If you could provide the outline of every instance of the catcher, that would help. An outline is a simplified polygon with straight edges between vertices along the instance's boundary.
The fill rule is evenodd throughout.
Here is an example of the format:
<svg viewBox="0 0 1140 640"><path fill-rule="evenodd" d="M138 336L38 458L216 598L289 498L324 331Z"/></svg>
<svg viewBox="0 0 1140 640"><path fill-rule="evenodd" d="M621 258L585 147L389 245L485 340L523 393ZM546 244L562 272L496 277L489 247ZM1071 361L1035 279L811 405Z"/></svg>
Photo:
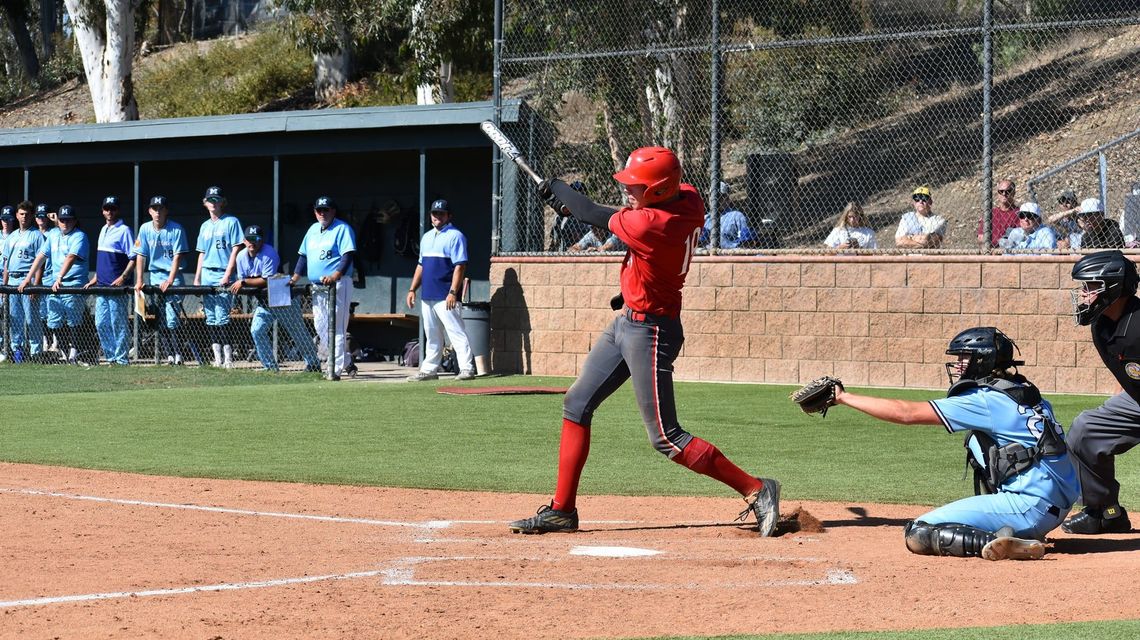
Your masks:
<svg viewBox="0 0 1140 640"><path fill-rule="evenodd" d="M975 473L975 494L924 514L904 528L906 547L915 554L1024 560L1044 557L1044 536L1059 525L1079 495L1077 472L1066 447L1063 430L1055 418L1050 403L1042 398L1038 389L1015 369L1024 362L1013 359L1014 343L995 327L978 327L964 330L951 340L946 353L957 358L945 364L950 383L947 398L923 402L879 398L846 392L839 380L820 377L791 396L805 412L825 412L831 405L846 405L882 420L900 424L940 424L950 432L966 431L967 460Z"/></svg>

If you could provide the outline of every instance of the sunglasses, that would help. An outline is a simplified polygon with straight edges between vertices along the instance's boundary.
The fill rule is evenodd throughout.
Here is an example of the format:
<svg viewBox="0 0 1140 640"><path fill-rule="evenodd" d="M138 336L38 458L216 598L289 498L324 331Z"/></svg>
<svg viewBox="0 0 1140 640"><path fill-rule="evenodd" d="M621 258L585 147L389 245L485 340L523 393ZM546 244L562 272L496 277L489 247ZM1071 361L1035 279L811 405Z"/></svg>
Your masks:
<svg viewBox="0 0 1140 640"><path fill-rule="evenodd" d="M1018 216L1019 218L1020 219L1037 218L1039 217L1035 214L1030 213L1026 212L1019 212Z"/></svg>
<svg viewBox="0 0 1140 640"><path fill-rule="evenodd" d="M930 202L931 200L930 196L920 195L914 195L911 199L915 202Z"/></svg>
<svg viewBox="0 0 1140 640"><path fill-rule="evenodd" d="M999 194L1006 195L1011 195L1016 192L1012 189L1000 190L1001 189L997 190L998 195Z"/></svg>

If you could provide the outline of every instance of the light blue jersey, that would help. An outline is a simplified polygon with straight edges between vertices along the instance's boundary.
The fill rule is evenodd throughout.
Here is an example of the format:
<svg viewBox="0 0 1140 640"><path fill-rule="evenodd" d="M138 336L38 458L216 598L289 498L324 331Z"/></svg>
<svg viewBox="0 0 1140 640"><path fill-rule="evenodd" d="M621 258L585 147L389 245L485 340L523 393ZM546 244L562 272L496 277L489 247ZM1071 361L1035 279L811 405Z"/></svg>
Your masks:
<svg viewBox="0 0 1140 640"><path fill-rule="evenodd" d="M209 219L202 223L196 245L196 251L203 254L202 268L220 271L224 271L228 266L233 247L243 244L243 233L240 223L237 218L231 215L224 215L217 220Z"/></svg>
<svg viewBox="0 0 1140 640"><path fill-rule="evenodd" d="M263 244L256 256L251 257L248 250L244 250L239 253L236 260L236 272L239 279L260 277L269 278L278 273L280 262L279 255L271 245Z"/></svg>
<svg viewBox="0 0 1140 640"><path fill-rule="evenodd" d="M322 277L331 276L334 272L343 255L356 250L355 234L351 226L339 219L334 219L327 229L323 229L318 221L311 226L302 240L298 253L306 257L307 269L307 278L312 282L319 282ZM341 275L346 278L351 277L353 265L349 265L348 269Z"/></svg>
<svg viewBox="0 0 1140 640"><path fill-rule="evenodd" d="M7 269L10 275L21 277L25 276L30 270L45 241L44 235L36 228L24 230L16 229L7 236L5 243L6 247L5 252L7 259Z"/></svg>
<svg viewBox="0 0 1140 640"><path fill-rule="evenodd" d="M48 232L46 240L42 246L39 253L46 256L50 259L52 273L57 274L61 273L63 264L69 254L77 257L61 282L62 286L71 287L84 285L88 280L89 242L86 234L77 227L65 236L60 228L53 229ZM52 283L44 282L46 287L54 283L54 279Z"/></svg>
<svg viewBox="0 0 1140 640"><path fill-rule="evenodd" d="M159 284L168 278L173 263L173 259L176 254L184 254L189 252L188 242L183 227L176 222L168 219L163 229L156 229L153 222L146 223L141 226L133 250L133 255L145 257L151 284Z"/></svg>

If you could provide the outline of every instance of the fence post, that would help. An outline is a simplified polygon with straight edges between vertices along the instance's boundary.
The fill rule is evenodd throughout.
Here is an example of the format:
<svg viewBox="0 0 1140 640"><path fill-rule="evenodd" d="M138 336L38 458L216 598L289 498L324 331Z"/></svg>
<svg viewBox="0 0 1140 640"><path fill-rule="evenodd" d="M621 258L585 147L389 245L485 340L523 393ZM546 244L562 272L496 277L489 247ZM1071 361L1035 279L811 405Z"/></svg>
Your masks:
<svg viewBox="0 0 1140 640"><path fill-rule="evenodd" d="M501 62L503 38L503 0L495 0L494 11L493 55L493 120L496 126L501 126L502 97L501 92ZM491 144L492 159L491 230L491 256L497 256L500 251L501 236L500 227L502 195L501 178L500 174L502 161L501 152L497 145Z"/></svg>
<svg viewBox="0 0 1140 640"><path fill-rule="evenodd" d="M1107 199L1107 183L1108 179L1107 172L1107 157L1102 150L1098 155L1099 189L1102 210L1107 218L1109 214L1109 209Z"/></svg>
<svg viewBox="0 0 1140 640"><path fill-rule="evenodd" d="M336 363L336 346L335 342L337 322L336 321L336 315L337 311L336 306L336 282L325 287L325 293L327 297L326 307L327 311L326 315L327 321L326 327L327 351L328 358L327 379L333 381L339 380L339 374ZM347 343L345 347L347 350Z"/></svg>
<svg viewBox="0 0 1140 640"><path fill-rule="evenodd" d="M983 125L983 152L982 156L983 170L983 207L982 218L983 222L982 235L983 240L979 245L979 253L990 253L992 236L993 182L992 145L991 135L992 115L991 97L993 76L992 64L993 62L992 49L993 28L992 21L992 0L983 0L983 103L982 107Z"/></svg>

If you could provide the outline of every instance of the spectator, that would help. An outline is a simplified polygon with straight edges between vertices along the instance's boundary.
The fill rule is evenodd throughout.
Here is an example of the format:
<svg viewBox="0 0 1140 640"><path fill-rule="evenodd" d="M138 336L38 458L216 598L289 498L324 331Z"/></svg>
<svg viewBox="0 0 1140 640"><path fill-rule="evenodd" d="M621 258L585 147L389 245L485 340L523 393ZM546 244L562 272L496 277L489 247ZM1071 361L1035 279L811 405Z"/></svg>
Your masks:
<svg viewBox="0 0 1140 640"><path fill-rule="evenodd" d="M571 246L585 234L590 232L590 227L587 223L581 222L571 216L556 215L551 231L551 241L548 251L569 251ZM580 193L586 194L586 186L580 181L573 181L570 187Z"/></svg>
<svg viewBox="0 0 1140 640"><path fill-rule="evenodd" d="M732 206L729 187L728 183L720 182L719 191L721 196L718 200L718 207L721 212L719 217L720 233L720 240L719 249L731 249L740 248L755 238L755 234L750 227L744 213ZM704 224L699 242L703 247L708 245L713 223L712 214L706 214Z"/></svg>
<svg viewBox="0 0 1140 640"><path fill-rule="evenodd" d="M1052 228L1042 224L1039 206L1032 202L1026 202L1021 205L1019 212L1019 228L1010 234L1009 241L1012 242L1004 247L1012 249L1055 249L1057 245L1057 236Z"/></svg>
<svg viewBox="0 0 1140 640"><path fill-rule="evenodd" d="M1053 227L1058 239L1057 244L1059 249L1066 250L1070 248L1072 235L1081 233L1075 217L1079 209L1078 199L1072 190L1063 190L1057 198L1059 210L1048 217L1048 223Z"/></svg>
<svg viewBox="0 0 1140 640"><path fill-rule="evenodd" d="M49 231L56 226L53 220L54 214L48 205L41 203L36 206L35 221L38 229L46 238ZM48 296L40 294L38 306L42 325L46 326L48 311ZM53 275L50 271L50 263L44 262L44 272L40 278L41 282L46 281L50 282ZM44 334L44 351L54 351L58 349L58 345L54 342L49 342L48 336Z"/></svg>
<svg viewBox="0 0 1140 640"><path fill-rule="evenodd" d="M299 299L293 299L289 306L269 307L267 299L263 293L255 298L256 308L253 313L250 330L258 357L266 371L279 371L279 366L272 348L270 331L274 322L278 322L289 335L305 360L307 372L319 370L319 362L312 340L304 328ZM279 255L272 246L264 243L264 233L259 225L251 225L244 230L244 241L246 250L239 252L235 264L236 280L229 290L236 296L243 287L263 289L268 287L268 279L277 275L280 265Z"/></svg>
<svg viewBox="0 0 1140 640"><path fill-rule="evenodd" d="M415 309L415 292L422 285L420 309L426 342L420 371L407 379L414 382L438 379L438 370L441 364L445 332L455 351L460 370L456 380L474 379L474 361L458 301L468 258L466 237L451 223L452 217L447 200L439 199L433 202L430 213L432 228L422 237L420 259L414 274L406 299L408 309Z"/></svg>
<svg viewBox="0 0 1140 640"><path fill-rule="evenodd" d="M35 265L37 257L46 240L34 224L34 204L26 201L16 206L16 217L18 225L9 235L6 242L7 263L3 273L3 284L8 285L24 286L37 284ZM9 295L9 339L14 362L19 363L25 360L38 361L42 359L42 326L38 308L39 296L30 294Z"/></svg>
<svg viewBox="0 0 1140 640"><path fill-rule="evenodd" d="M1015 183L1009 179L1000 181L996 188L997 197L996 204L992 209L991 222L991 235L990 248L999 247L1001 239L1005 237L1008 230L1019 227L1019 210L1015 200L1016 190ZM984 244L984 220L978 220L977 235L979 244Z"/></svg>
<svg viewBox="0 0 1140 640"><path fill-rule="evenodd" d="M607 230L601 227L593 226L580 240L568 249L573 252L625 251L626 247L615 234L609 233L607 235Z"/></svg>
<svg viewBox="0 0 1140 640"><path fill-rule="evenodd" d="M232 278L236 254L244 247L241 225L237 218L225 212L227 202L219 186L210 186L202 199L209 216L201 225L196 245L199 256L194 282L195 286L210 286L219 288L217 293L203 295L202 300L205 322L213 354L213 367L232 368L232 342L230 334L230 311L233 305L233 298L224 288Z"/></svg>
<svg viewBox="0 0 1140 640"><path fill-rule="evenodd" d="M313 209L316 220L310 227L301 242L297 264L289 283L293 285L304 273L312 284L325 286L313 292L313 319L321 353L327 354L336 375L356 375L357 368L347 347L346 336L351 306L351 280L356 252L355 232L349 224L337 218L337 205L331 197L321 196L314 201ZM328 344L329 325L334 324L333 344ZM335 296L333 312L330 317L330 294ZM421 260L424 249L421 245Z"/></svg>
<svg viewBox="0 0 1140 640"><path fill-rule="evenodd" d="M87 366L78 348L78 328L82 323L86 306L83 296L59 293L68 289L78 289L88 282L89 242L86 234L80 229L73 208L69 205L61 205L56 213L58 227L50 231L37 256L32 270L40 274L41 264L50 260L54 280L50 285L54 293L48 299L48 330L57 333L63 332L65 338L58 342L67 344L67 363Z"/></svg>
<svg viewBox="0 0 1140 640"><path fill-rule="evenodd" d="M7 269L8 256L7 255L7 240L16 225L14 210L10 205L4 205L0 210L0 273ZM5 345L0 345L0 363L8 360L8 353ZM2 314L8 299L9 295L0 295L0 314Z"/></svg>
<svg viewBox="0 0 1140 640"><path fill-rule="evenodd" d="M941 246L945 235L947 224L943 217L932 212L932 197L930 187L926 185L916 188L912 194L914 211L903 213L895 235L896 246L902 248L937 248Z"/></svg>
<svg viewBox="0 0 1140 640"><path fill-rule="evenodd" d="M1106 249L1123 248L1124 244L1123 236L1118 226L1105 218L1103 208L1099 199L1095 198L1087 198L1081 202L1077 217L1077 222L1082 232L1070 238L1070 242L1072 250L1083 249Z"/></svg>
<svg viewBox="0 0 1140 640"><path fill-rule="evenodd" d="M121 287L135 269L133 251L134 239L130 228L120 220L120 207L116 196L108 196L103 200L102 211L105 221L98 238L96 272L83 288L98 286ZM111 365L128 365L128 294L117 295L97 295L95 302L95 323L99 341L105 358Z"/></svg>
<svg viewBox="0 0 1140 640"><path fill-rule="evenodd" d="M166 196L155 196L150 199L148 211L152 221L140 226L133 252L136 257L135 291L141 291L145 284L157 286L161 294L158 298L160 306L156 312L156 322L160 325L159 339L164 345L167 365L183 365L183 360L178 332L181 296L165 294L169 286L182 286L184 282L180 269L183 259L190 252L187 237L182 225L169 218Z"/></svg>
<svg viewBox="0 0 1140 640"><path fill-rule="evenodd" d="M877 244L874 230L870 228L867 218L861 206L855 202L849 202L839 217L834 227L824 242L827 247L838 249L877 249Z"/></svg>

